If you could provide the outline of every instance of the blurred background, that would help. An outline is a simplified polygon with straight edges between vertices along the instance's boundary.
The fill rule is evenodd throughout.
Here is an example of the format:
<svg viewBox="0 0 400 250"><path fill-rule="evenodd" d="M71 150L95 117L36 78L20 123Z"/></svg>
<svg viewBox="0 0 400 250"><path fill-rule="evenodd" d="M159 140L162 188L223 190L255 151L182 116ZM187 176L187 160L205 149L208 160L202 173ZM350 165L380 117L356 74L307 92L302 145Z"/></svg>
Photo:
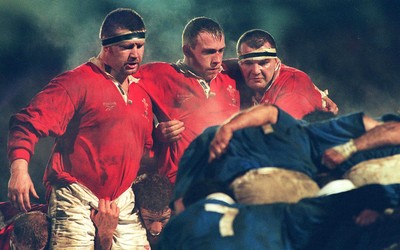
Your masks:
<svg viewBox="0 0 400 250"><path fill-rule="evenodd" d="M146 43L145 62L156 61L174 62L181 58L181 33L185 24L192 18L198 16L205 16L213 18L221 24L225 31L227 48L225 58L235 57L235 47L236 41L242 33L250 29L259 28L269 31L277 41L279 56L285 64L298 68L308 73L318 87L323 90L328 89L331 97L339 106L341 114L358 111L364 111L371 116L378 116L384 113L398 113L400 108L400 72L400 33L400 1L394 0L360 1L334 0L329 1L311 0L306 1L284 0L255 1L249 0L193 0L189 1L175 0L100 0L94 1L0 0L0 191L0 201L7 201L7 184L9 177L9 165L6 154L6 147L9 117L27 104L34 95L59 73L82 64L89 58L97 55L100 48L98 33L102 20L109 11L119 7L129 7L135 9L143 16L148 30ZM35 202L45 202L42 181L43 172L50 152L53 139L47 137L37 145L35 154L30 165L30 173L41 199Z"/></svg>

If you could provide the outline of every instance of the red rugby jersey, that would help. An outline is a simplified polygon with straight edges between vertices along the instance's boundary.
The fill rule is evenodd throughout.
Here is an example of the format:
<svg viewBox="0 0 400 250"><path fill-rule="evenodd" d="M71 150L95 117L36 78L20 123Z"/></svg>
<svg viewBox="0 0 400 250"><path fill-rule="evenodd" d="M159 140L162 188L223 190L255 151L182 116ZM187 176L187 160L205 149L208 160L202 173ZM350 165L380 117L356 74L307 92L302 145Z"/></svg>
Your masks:
<svg viewBox="0 0 400 250"><path fill-rule="evenodd" d="M201 133L207 127L220 124L239 110L240 102L239 94L236 88L236 82L227 72L223 70L209 83L210 91L208 97L205 93L199 78L173 64L158 62L143 65L136 76L140 79L139 84L143 87L150 96L155 107L154 111L159 121L179 120L184 123L185 129L182 133L182 137L179 141L172 143L157 143L155 150L157 154L160 172L167 175L173 183L174 182L180 159L186 149L195 137Z"/></svg>
<svg viewBox="0 0 400 250"><path fill-rule="evenodd" d="M57 137L45 174L44 181L48 188L54 184L58 184L78 182L89 188L98 198L115 199L130 187L137 174L141 158L145 148L151 148L152 142L153 113L150 99L146 92L135 83L130 84L127 103L123 98L121 93L109 76L93 63L88 62L53 79L41 92L36 95L28 106L11 118L8 151L10 161L20 158L28 160L33 155L35 145L39 138L47 136Z"/></svg>
<svg viewBox="0 0 400 250"><path fill-rule="evenodd" d="M309 76L302 71L282 64L280 70L280 74L265 93L260 103L270 103L276 105L297 119L302 119L305 115L317 110L325 110L322 103L322 97L320 92L313 83Z"/></svg>

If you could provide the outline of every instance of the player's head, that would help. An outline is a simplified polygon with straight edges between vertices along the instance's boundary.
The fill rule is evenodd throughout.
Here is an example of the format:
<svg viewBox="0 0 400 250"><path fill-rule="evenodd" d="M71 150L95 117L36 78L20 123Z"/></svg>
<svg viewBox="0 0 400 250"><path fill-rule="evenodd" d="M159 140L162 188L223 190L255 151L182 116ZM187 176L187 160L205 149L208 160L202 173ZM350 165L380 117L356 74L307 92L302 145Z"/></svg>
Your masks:
<svg viewBox="0 0 400 250"><path fill-rule="evenodd" d="M271 34L266 31L259 29L254 29L248 31L241 35L237 43L237 48L236 46L240 69L248 87L257 92L264 93L267 87L270 85L277 75L280 68L280 61L277 55L276 44L274 39Z"/></svg>
<svg viewBox="0 0 400 250"><path fill-rule="evenodd" d="M158 236L161 232L163 228L169 220L171 216L171 209L168 207L172 192L172 185L166 176L155 174L146 174L138 177L133 186L136 202L140 212L140 214L147 232L150 243L156 242Z"/></svg>
<svg viewBox="0 0 400 250"><path fill-rule="evenodd" d="M135 10L124 8L120 8L110 12L105 18L101 26L99 35L102 44L102 48L99 57L105 64L105 70L119 81L122 82L126 79L126 77L137 72L143 59L144 53L145 37L146 29L142 18Z"/></svg>
<svg viewBox="0 0 400 250"><path fill-rule="evenodd" d="M244 43L245 44L250 48L256 50L266 46L266 44L268 44L267 48L272 48L276 49L277 48L275 40L272 35L268 32L260 29L254 29L247 31L241 35L237 42L236 48L238 56L239 55L241 55L245 52L242 52L241 47Z"/></svg>
<svg viewBox="0 0 400 250"><path fill-rule="evenodd" d="M127 8L119 8L112 11L106 15L101 26L100 31L99 37L102 41L102 46L109 46L125 40L144 39L146 30L144 22L141 16L135 11L131 9Z"/></svg>
<svg viewBox="0 0 400 250"><path fill-rule="evenodd" d="M184 60L190 70L207 81L209 81L216 77L221 70L222 59L225 46L225 41L223 29L216 21L206 17L196 17L188 22L183 30L182 39L182 47L184 55Z"/></svg>
<svg viewBox="0 0 400 250"><path fill-rule="evenodd" d="M302 119L303 120L310 123L314 122L318 122L327 120L337 117L331 112L319 110L316 110L304 116Z"/></svg>
<svg viewBox="0 0 400 250"><path fill-rule="evenodd" d="M35 249L39 250L42 249L46 249L48 244L50 234L50 230L51 226L50 221L47 215L39 211L31 211L23 214L17 217L14 222L14 228L11 237L11 242L16 250L22 250Z"/></svg>

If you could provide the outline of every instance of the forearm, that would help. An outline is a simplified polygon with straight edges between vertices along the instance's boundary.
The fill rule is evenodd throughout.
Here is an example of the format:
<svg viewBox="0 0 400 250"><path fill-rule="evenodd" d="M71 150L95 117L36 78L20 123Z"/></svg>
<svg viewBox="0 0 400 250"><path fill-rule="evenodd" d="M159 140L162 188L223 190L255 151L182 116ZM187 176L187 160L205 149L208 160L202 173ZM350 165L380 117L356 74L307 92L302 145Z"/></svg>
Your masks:
<svg viewBox="0 0 400 250"><path fill-rule="evenodd" d="M366 127L367 132L361 136L355 139L353 139L345 143L329 149L325 151L322 160L323 164L329 168L333 168L337 165L340 164L351 157L355 152L362 151L372 149L384 146L396 145L400 145L400 123L396 122L388 122L377 126L373 126L373 123L367 124ZM378 124L375 120L376 124Z"/></svg>
<svg viewBox="0 0 400 250"><path fill-rule="evenodd" d="M111 249L113 241L113 235L101 233L99 233L96 235L95 244L95 249L98 250L107 250Z"/></svg>
<svg viewBox="0 0 400 250"><path fill-rule="evenodd" d="M278 119L278 110L275 106L268 104L261 104L259 105L240 112L235 115L223 124L224 128L233 131L231 132L241 129L249 127L254 127L261 126L267 124L275 124Z"/></svg>
<svg viewBox="0 0 400 250"><path fill-rule="evenodd" d="M220 126L209 146L210 151L209 156L208 163L219 157L224 153L229 144L234 132L238 130L243 128L260 126L268 124L275 124L278 119L278 110L275 106L268 104L262 104L243 111L235 115L230 119Z"/></svg>
<svg viewBox="0 0 400 250"><path fill-rule="evenodd" d="M25 212L31 209L30 200L30 195L38 199L39 197L37 194L32 181L29 175L28 168L28 162L23 159L17 159L12 161L10 169L10 178L8 184L8 197L13 206L20 210Z"/></svg>
<svg viewBox="0 0 400 250"><path fill-rule="evenodd" d="M24 159L17 159L11 162L10 171L11 174L16 174L20 172L28 173L28 162Z"/></svg>
<svg viewBox="0 0 400 250"><path fill-rule="evenodd" d="M35 146L39 139L37 135L30 126L24 126L24 124L18 122L14 119L10 119L10 130L8 135L7 148L7 154L8 158L11 163L18 159L24 159L29 162L32 155L33 155Z"/></svg>
<svg viewBox="0 0 400 250"><path fill-rule="evenodd" d="M383 146L397 145L400 144L400 122L388 122L383 124L382 124L371 129L366 133L360 137L356 139L354 139L354 143L358 151L371 149Z"/></svg>
<svg viewBox="0 0 400 250"><path fill-rule="evenodd" d="M118 224L119 213L120 211L115 203L104 199L100 199L98 207L91 210L90 216L96 228L95 249L100 250L107 250L111 249L113 242L113 235L115 231Z"/></svg>

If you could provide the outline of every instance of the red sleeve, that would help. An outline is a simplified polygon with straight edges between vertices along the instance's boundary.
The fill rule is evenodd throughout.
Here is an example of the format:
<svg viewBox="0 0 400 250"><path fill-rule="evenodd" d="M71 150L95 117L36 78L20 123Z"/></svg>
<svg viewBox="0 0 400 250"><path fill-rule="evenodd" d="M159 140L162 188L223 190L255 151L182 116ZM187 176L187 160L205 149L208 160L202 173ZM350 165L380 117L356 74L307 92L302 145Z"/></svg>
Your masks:
<svg viewBox="0 0 400 250"><path fill-rule="evenodd" d="M0 230L0 249L5 250L10 250L10 243L11 235L13 228L13 224L9 224Z"/></svg>
<svg viewBox="0 0 400 250"><path fill-rule="evenodd" d="M169 93L173 92L169 84L167 84L168 79L171 74L170 71L175 70L170 64L162 62L152 62L141 66L136 76L136 77L140 78L139 84L147 93L151 99L154 103L153 105L159 121L167 121L171 120L170 113L164 103L166 99L170 98ZM165 84L160 85L160 80L165 81ZM160 74L164 77L159 78Z"/></svg>
<svg viewBox="0 0 400 250"><path fill-rule="evenodd" d="M0 212L2 213L4 220L4 222L6 222L12 219L17 215L20 213L9 201L5 201L7 202L0 202ZM31 208L29 211L29 212L34 211L40 211L44 213L47 213L47 208L48 208L47 204L43 204L31 203Z"/></svg>
<svg viewBox="0 0 400 250"><path fill-rule="evenodd" d="M24 159L29 161L34 152L34 148L39 138L50 136L61 136L66 130L68 123L74 114L75 108L68 93L61 84L53 82L48 85L32 99L29 105L18 113L11 117L9 125L8 156L10 162L16 159Z"/></svg>
<svg viewBox="0 0 400 250"><path fill-rule="evenodd" d="M4 222L6 222L11 219L20 212L15 208L13 206L11 203L11 202L6 201L8 202L0 202L0 211L3 216Z"/></svg>
<svg viewBox="0 0 400 250"><path fill-rule="evenodd" d="M151 117L151 122L152 126L148 129L146 134L145 149L149 150L150 156L151 154L151 150L153 146L153 136L154 122L153 117L154 119L153 108L152 103L150 97L145 93L146 94L146 98L148 98L148 107L149 117Z"/></svg>

